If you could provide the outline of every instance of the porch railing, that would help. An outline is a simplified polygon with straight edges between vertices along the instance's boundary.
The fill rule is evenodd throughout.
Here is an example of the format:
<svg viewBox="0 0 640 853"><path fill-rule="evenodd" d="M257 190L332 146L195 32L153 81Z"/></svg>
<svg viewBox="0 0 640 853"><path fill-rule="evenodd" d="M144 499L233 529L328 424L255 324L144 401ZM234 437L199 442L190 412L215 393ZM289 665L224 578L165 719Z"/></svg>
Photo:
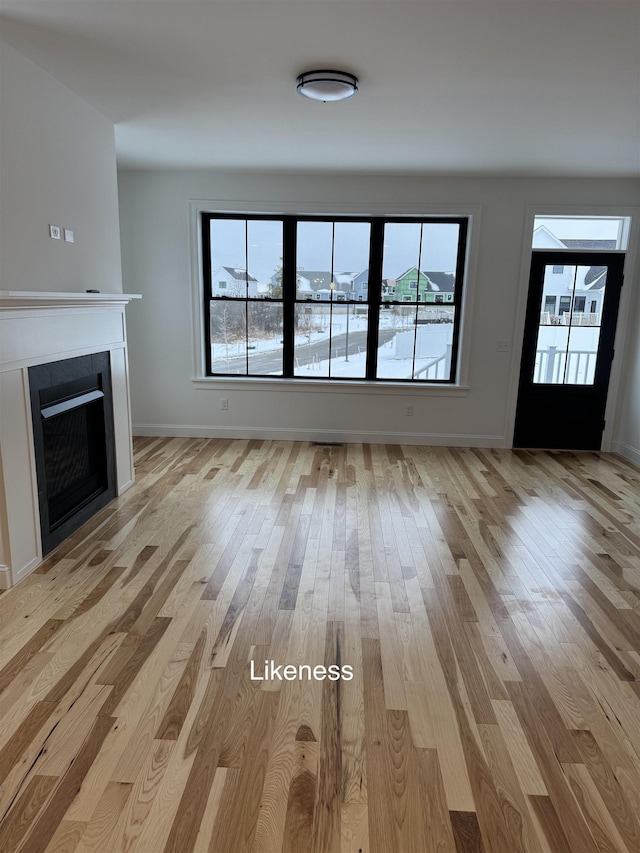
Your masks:
<svg viewBox="0 0 640 853"><path fill-rule="evenodd" d="M574 312L572 316L567 312L563 312L559 314L543 311L541 314L540 325L588 326L589 327L599 326L601 321L601 313Z"/></svg>
<svg viewBox="0 0 640 853"><path fill-rule="evenodd" d="M451 343L446 345L446 352L442 355L432 359L425 365L415 372L415 378L430 379L449 379L451 367L452 347Z"/></svg>
<svg viewBox="0 0 640 853"><path fill-rule="evenodd" d="M569 384L588 385L594 382L597 351L573 350L568 352L555 346L549 346L549 348L537 350L534 374L534 384Z"/></svg>

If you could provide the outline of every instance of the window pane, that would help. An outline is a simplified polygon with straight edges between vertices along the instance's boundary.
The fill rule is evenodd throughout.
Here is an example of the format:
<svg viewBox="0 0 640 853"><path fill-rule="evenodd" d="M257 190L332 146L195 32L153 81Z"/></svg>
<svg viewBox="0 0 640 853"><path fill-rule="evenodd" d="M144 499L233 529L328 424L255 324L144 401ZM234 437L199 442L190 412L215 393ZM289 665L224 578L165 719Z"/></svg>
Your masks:
<svg viewBox="0 0 640 853"><path fill-rule="evenodd" d="M382 283L382 301L417 301L417 289L411 289L410 281L417 281L418 264L420 253L421 223L386 223L384 229Z"/></svg>
<svg viewBox="0 0 640 853"><path fill-rule="evenodd" d="M533 380L535 384L562 384L564 380L564 374L569 333L569 328L564 326L541 326L538 332L538 339L536 349L536 355Z"/></svg>
<svg viewBox="0 0 640 853"><path fill-rule="evenodd" d="M318 301L346 301L350 299L357 301L366 301L368 281L370 226L368 222L313 222L298 222L297 237L296 288L297 298Z"/></svg>
<svg viewBox="0 0 640 853"><path fill-rule="evenodd" d="M335 222L334 234L333 266L335 289L334 294L349 300L362 300L362 293L366 301L367 291L370 243L370 224L366 222Z"/></svg>
<svg viewBox="0 0 640 853"><path fill-rule="evenodd" d="M297 224L296 299L304 299L329 300L331 290L332 274L333 228L331 222L304 221Z"/></svg>
<svg viewBox="0 0 640 853"><path fill-rule="evenodd" d="M211 257L211 294L212 298L231 297L246 297L247 293L246 222L242 220L212 219L210 223Z"/></svg>
<svg viewBox="0 0 640 853"><path fill-rule="evenodd" d="M451 306L435 307L394 306L381 312L379 331L377 378L414 379L425 381L450 380L455 307Z"/></svg>
<svg viewBox="0 0 640 853"><path fill-rule="evenodd" d="M456 269L460 227L458 223L424 223L422 234L419 302L442 304L453 303L455 294L455 273Z"/></svg>
<svg viewBox="0 0 640 853"><path fill-rule="evenodd" d="M282 298L281 283L281 275L283 247L283 226L281 221L263 220L251 220L247 223L248 293L249 298L263 297Z"/></svg>
<svg viewBox="0 0 640 853"><path fill-rule="evenodd" d="M341 377L364 378L366 374L366 345L368 321L368 309L351 305L338 305L333 306L331 322L331 354L330 375L334 377Z"/></svg>
<svg viewBox="0 0 640 853"><path fill-rule="evenodd" d="M331 314L331 308L330 304L297 303L295 309L294 376L319 377L329 375L329 345Z"/></svg>
<svg viewBox="0 0 640 853"><path fill-rule="evenodd" d="M606 289L607 269L601 266L579 266L576 271L573 306L565 371L565 384L594 384L596 363L603 303Z"/></svg>
<svg viewBox="0 0 640 853"><path fill-rule="evenodd" d="M409 306L395 305L381 309L379 324L377 362L377 378L384 379L411 379L413 375L413 353L416 330L417 306Z"/></svg>
<svg viewBox="0 0 640 853"><path fill-rule="evenodd" d="M451 367L451 355L455 314L455 308L451 306L441 307L419 307L415 343L415 354L413 378L425 380L449 379Z"/></svg>
<svg viewBox="0 0 640 853"><path fill-rule="evenodd" d="M248 303L248 338L247 342L248 362L248 375L283 375L283 302L257 301Z"/></svg>
<svg viewBox="0 0 640 853"><path fill-rule="evenodd" d="M307 377L320 376L362 378L366 377L366 368L368 317L368 309L364 306L337 304L312 305L304 303L296 305L296 338L294 375Z"/></svg>
<svg viewBox="0 0 640 853"><path fill-rule="evenodd" d="M220 300L210 302L211 344L211 354L212 372L217 373L241 374L246 375L247 371L246 356L246 303Z"/></svg>
<svg viewBox="0 0 640 853"><path fill-rule="evenodd" d="M532 248L569 249L580 249L605 251L615 249L623 250L627 248L630 223L630 217L605 217L535 216Z"/></svg>
<svg viewBox="0 0 640 853"><path fill-rule="evenodd" d="M602 310L606 286L607 269L601 266L563 266L561 275L556 272L557 267L548 264L545 268L542 308L538 333L534 374L534 383L555 384L593 384L594 380Z"/></svg>
<svg viewBox="0 0 640 853"><path fill-rule="evenodd" d="M597 352L600 330L600 326L590 327L572 327L569 333L567 360L564 380L565 384L571 384L590 385L594 384Z"/></svg>
<svg viewBox="0 0 640 853"><path fill-rule="evenodd" d="M383 277L382 300L414 303L451 304L455 298L455 278L460 230L459 223L426 223L388 223L385 227L383 254Z"/></svg>

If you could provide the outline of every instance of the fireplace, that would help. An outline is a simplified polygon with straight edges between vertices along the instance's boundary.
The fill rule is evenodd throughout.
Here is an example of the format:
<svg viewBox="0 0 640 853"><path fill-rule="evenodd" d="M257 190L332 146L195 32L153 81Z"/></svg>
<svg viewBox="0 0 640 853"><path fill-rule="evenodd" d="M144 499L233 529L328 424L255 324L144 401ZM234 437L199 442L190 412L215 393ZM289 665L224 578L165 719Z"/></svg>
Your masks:
<svg viewBox="0 0 640 853"><path fill-rule="evenodd" d="M49 552L72 532L115 497L114 435L110 361L109 352L101 352L35 366L28 369L43 556Z"/></svg>
<svg viewBox="0 0 640 853"><path fill-rule="evenodd" d="M0 590L13 587L41 564L45 554L78 524L86 520L96 507L110 500L114 483L116 496L123 495L134 481L125 307L141 297L134 294L77 292L0 291ZM55 412L41 411L93 392L102 392L105 397L84 398L88 411L75 413L73 424L60 422L61 430L73 437L75 431L94 437L101 410L105 429L104 450L88 450L81 465L85 473L77 477L67 453L67 461L51 463L62 481L58 483L61 501L47 522L51 535L43 545L40 486L37 469L44 472L44 447L36 464L34 433L43 430L43 421L51 421L50 431L57 429ZM65 517L69 510L61 494L78 480L85 480L84 492L80 489L80 511L73 524ZM62 398L45 394L48 387L84 379L86 383L61 394ZM91 498L106 482L102 462L106 458L107 490ZM32 390L37 391L35 418L32 414ZM65 363L72 367L56 378L55 373ZM38 375L48 379L36 388ZM93 363L93 354L101 354L97 363ZM99 378L87 384L86 376ZM75 364L85 364L76 374ZM68 439L76 447L77 437Z"/></svg>

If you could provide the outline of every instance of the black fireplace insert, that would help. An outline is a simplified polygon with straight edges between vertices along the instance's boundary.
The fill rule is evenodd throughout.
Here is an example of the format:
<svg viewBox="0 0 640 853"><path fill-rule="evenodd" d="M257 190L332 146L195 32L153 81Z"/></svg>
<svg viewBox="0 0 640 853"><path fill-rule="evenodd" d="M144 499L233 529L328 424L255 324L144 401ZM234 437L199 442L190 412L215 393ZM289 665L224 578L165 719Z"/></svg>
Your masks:
<svg viewBox="0 0 640 853"><path fill-rule="evenodd" d="M114 431L109 352L104 352L36 366L29 369L29 377L43 552L45 555L115 497Z"/></svg>

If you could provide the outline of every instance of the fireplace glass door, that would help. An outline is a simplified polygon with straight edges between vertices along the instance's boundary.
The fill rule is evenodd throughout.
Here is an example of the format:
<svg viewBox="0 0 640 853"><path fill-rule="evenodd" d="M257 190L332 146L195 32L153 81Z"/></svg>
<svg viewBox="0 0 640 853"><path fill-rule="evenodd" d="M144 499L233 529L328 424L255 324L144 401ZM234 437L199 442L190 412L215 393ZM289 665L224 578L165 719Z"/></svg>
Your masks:
<svg viewBox="0 0 640 853"><path fill-rule="evenodd" d="M72 514L107 488L106 449L104 429L104 395L102 391L94 391L66 402L67 407L57 412L57 405L41 409L43 440L43 450L50 526L53 531Z"/></svg>
<svg viewBox="0 0 640 853"><path fill-rule="evenodd" d="M47 553L115 496L114 439L109 353L99 353L30 368L29 374L43 553Z"/></svg>

